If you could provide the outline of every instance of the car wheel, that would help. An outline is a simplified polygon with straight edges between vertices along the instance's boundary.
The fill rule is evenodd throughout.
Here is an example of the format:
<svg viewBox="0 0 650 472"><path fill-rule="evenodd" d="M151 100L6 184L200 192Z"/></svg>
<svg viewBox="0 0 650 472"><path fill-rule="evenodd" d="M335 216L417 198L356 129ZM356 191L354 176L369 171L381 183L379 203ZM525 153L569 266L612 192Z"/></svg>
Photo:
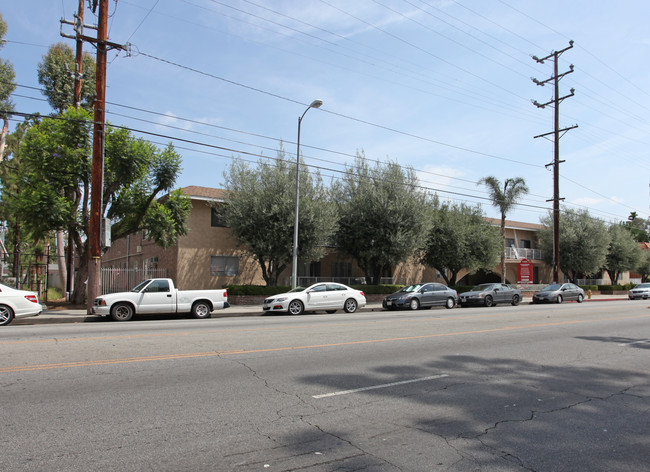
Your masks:
<svg viewBox="0 0 650 472"><path fill-rule="evenodd" d="M449 297L446 301L445 306L447 309L451 309L455 307L456 303L454 299L455 298Z"/></svg>
<svg viewBox="0 0 650 472"><path fill-rule="evenodd" d="M203 319L211 317L211 308L207 302L203 301L199 301L194 303L191 310L192 316L197 319Z"/></svg>
<svg viewBox="0 0 650 472"><path fill-rule="evenodd" d="M420 303L418 299L416 298L412 298L409 304L409 308L412 310L418 310L420 307Z"/></svg>
<svg viewBox="0 0 650 472"><path fill-rule="evenodd" d="M584 298L582 294L579 294L577 300L578 303L582 303Z"/></svg>
<svg viewBox="0 0 650 472"><path fill-rule="evenodd" d="M304 307L303 303L299 300L292 300L288 306L288 310L291 315L299 315L303 313L304 311Z"/></svg>
<svg viewBox="0 0 650 472"><path fill-rule="evenodd" d="M344 306L344 311L347 313L354 313L357 309L358 305L355 299L351 298L350 298L345 301Z"/></svg>
<svg viewBox="0 0 650 472"><path fill-rule="evenodd" d="M557 303L560 304L563 302L563 298L562 295L558 295L557 299Z"/></svg>
<svg viewBox="0 0 650 472"><path fill-rule="evenodd" d="M511 302L513 306L515 306L519 305L520 301L520 299L519 295L514 295Z"/></svg>
<svg viewBox="0 0 650 472"><path fill-rule="evenodd" d="M111 318L116 321L128 321L132 319L134 314L134 311L132 306L126 303L117 303L112 307L111 312Z"/></svg>
<svg viewBox="0 0 650 472"><path fill-rule="evenodd" d="M333 314L338 310L326 310L326 313L329 314Z"/></svg>
<svg viewBox="0 0 650 472"><path fill-rule="evenodd" d="M484 304L486 307L490 307L494 305L492 296L489 295L485 297Z"/></svg>
<svg viewBox="0 0 650 472"><path fill-rule="evenodd" d="M0 305L0 326L2 326L10 324L14 318L14 313L12 309L8 306L4 305Z"/></svg>

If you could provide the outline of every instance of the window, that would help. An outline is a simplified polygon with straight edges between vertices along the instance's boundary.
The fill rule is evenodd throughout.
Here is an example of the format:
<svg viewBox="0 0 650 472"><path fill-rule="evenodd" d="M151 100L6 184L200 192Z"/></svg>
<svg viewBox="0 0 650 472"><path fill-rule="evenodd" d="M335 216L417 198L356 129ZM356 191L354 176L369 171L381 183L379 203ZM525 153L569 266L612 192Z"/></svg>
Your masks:
<svg viewBox="0 0 650 472"><path fill-rule="evenodd" d="M239 257L233 256L211 256L210 263L210 276L234 276L239 275Z"/></svg>
<svg viewBox="0 0 650 472"><path fill-rule="evenodd" d="M223 215L224 206L221 205L216 207L211 207L211 227L227 227Z"/></svg>
<svg viewBox="0 0 650 472"><path fill-rule="evenodd" d="M332 262L331 267L331 276L335 278L340 278L351 277L351 270L352 266L351 262Z"/></svg>
<svg viewBox="0 0 650 472"><path fill-rule="evenodd" d="M515 247L515 240L512 238L506 238L506 247L510 248L511 247Z"/></svg>
<svg viewBox="0 0 650 472"><path fill-rule="evenodd" d="M520 245L520 248L525 248L529 249L532 247L531 244L531 240L527 240L523 239L519 241Z"/></svg>
<svg viewBox="0 0 650 472"><path fill-rule="evenodd" d="M149 284L145 290L145 291L149 293L162 292L168 292L170 291L169 286L169 282L166 280L154 280Z"/></svg>

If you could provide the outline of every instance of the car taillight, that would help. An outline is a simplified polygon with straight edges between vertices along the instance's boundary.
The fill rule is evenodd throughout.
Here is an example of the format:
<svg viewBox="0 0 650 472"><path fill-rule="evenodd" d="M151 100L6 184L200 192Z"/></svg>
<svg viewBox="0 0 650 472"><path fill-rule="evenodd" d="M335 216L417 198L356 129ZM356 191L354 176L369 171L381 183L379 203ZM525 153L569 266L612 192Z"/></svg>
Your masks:
<svg viewBox="0 0 650 472"><path fill-rule="evenodd" d="M361 296L364 296L365 298L365 295L363 291L360 291Z"/></svg>
<svg viewBox="0 0 650 472"><path fill-rule="evenodd" d="M36 303L38 303L38 299L37 296L33 295L25 295L25 298L31 302Z"/></svg>
<svg viewBox="0 0 650 472"><path fill-rule="evenodd" d="M227 292L227 290L224 290L223 296L226 298L228 297Z"/></svg>

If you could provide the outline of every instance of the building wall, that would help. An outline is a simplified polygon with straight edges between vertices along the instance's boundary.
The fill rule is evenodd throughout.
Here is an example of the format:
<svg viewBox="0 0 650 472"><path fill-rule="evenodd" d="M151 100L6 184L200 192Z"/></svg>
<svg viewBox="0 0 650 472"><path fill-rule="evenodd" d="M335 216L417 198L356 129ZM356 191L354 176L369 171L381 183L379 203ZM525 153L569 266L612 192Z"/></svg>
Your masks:
<svg viewBox="0 0 650 472"><path fill-rule="evenodd" d="M242 250L228 228L212 225L212 205L223 201L223 190L198 187L185 187L184 192L191 197L192 207L188 222L189 233L179 239L177 246L164 250L146 238L141 233L116 241L102 259L102 265L106 267L124 267L128 257L128 268L142 267L148 264L155 264L161 268L167 268L170 276L180 289L202 289L221 288L227 284L248 285L265 285L259 264ZM325 257L316 264L302 264L298 275L308 275L316 271L319 277L328 278L334 277L335 264L349 264L351 279L350 283L361 282L364 274L352 259L345 257L330 248ZM444 279L435 269L422 266L413 259L396 267L391 275L395 283L406 284L435 281L444 283ZM516 247L523 245L522 241L530 241L530 249L537 249L537 233L541 225L528 223L506 222L506 238L511 239ZM539 256L539 252L534 252L536 259L530 259L534 267L534 283L551 283L551 269ZM235 274L214 273L218 265L214 265L211 274L211 262L213 258L236 258L238 269ZM519 258L506 259L506 279L508 283L517 283ZM290 263L278 280L280 284L290 285L291 268ZM498 261L493 271L493 277L500 279L502 266ZM499 226L500 220L490 219L492 225ZM468 273L462 273L457 276L459 282ZM464 283L474 283L471 277Z"/></svg>

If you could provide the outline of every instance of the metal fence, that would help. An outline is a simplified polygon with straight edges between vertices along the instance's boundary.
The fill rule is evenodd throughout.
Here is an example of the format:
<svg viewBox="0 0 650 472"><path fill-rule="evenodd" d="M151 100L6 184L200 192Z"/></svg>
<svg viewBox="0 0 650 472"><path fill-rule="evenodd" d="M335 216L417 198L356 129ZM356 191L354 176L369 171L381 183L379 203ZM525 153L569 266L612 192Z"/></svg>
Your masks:
<svg viewBox="0 0 650 472"><path fill-rule="evenodd" d="M168 277L168 270L165 268L155 268L157 269L147 268L143 269L139 268L135 269L109 268L101 267L100 292L102 295L112 293L128 291L143 281L152 278L164 278Z"/></svg>

